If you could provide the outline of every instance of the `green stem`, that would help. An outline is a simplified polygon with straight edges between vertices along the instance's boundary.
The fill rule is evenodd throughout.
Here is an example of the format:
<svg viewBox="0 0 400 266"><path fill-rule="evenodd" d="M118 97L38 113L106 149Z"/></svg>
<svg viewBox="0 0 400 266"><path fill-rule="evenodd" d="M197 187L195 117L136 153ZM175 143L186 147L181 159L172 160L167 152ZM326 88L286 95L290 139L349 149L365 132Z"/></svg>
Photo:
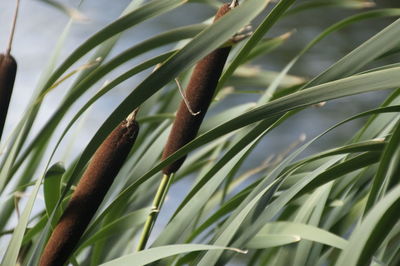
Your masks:
<svg viewBox="0 0 400 266"><path fill-rule="evenodd" d="M174 174L172 174L168 175L164 174L161 182L156 193L150 213L147 218L146 222L144 226L140 240L136 249L138 251L140 251L144 249L151 233L153 227L156 221L158 214L159 213L168 191Z"/></svg>

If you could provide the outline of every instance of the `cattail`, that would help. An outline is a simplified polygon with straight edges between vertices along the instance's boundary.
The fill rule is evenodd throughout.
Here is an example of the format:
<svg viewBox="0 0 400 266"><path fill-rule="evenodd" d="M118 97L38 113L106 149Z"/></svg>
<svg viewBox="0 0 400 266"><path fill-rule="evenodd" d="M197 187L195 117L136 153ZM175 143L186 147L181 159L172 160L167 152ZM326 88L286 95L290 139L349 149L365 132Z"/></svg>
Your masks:
<svg viewBox="0 0 400 266"><path fill-rule="evenodd" d="M4 126L13 89L17 69L17 65L16 61L12 55L10 54L17 20L19 7L19 0L16 0L16 6L12 26L11 32L6 53L4 54L0 54L0 141Z"/></svg>
<svg viewBox="0 0 400 266"><path fill-rule="evenodd" d="M77 186L67 207L51 235L40 260L40 266L60 266L64 264L73 252L79 240L102 201L104 197L123 164L134 143L139 131L139 126L135 119L135 112L115 128L99 147L93 156L87 168Z"/></svg>
<svg viewBox="0 0 400 266"><path fill-rule="evenodd" d="M181 102L167 142L163 152L162 159L166 158L195 138L215 92L216 87L226 61L232 46L227 46L215 50L199 61L195 67L185 93L186 101L190 105L190 109L197 113L195 116L184 101ZM184 162L186 155L163 169L164 174L169 175L176 172ZM233 7L237 5L237 0L230 4L224 4L218 11L214 19L214 22L230 11Z"/></svg>
<svg viewBox="0 0 400 266"><path fill-rule="evenodd" d="M215 50L202 59L196 64L187 88L183 95L183 99L177 112L176 117L162 156L163 160L175 152L196 137L198 131L202 121L214 95L216 87L231 48L229 45ZM153 204L152 209L146 221L138 244L136 250L140 251L144 249L164 200L166 196L174 174L184 162L186 155L163 169L163 177L153 200ZM224 4L217 12L214 19L214 22L227 13L238 4L238 0L233 0L231 4Z"/></svg>
<svg viewBox="0 0 400 266"><path fill-rule="evenodd" d="M221 48L216 49L198 62L195 67L185 93L182 93L183 99L178 109L177 114L162 156L163 160L195 138L212 99L224 66L232 46L228 45ZM180 167L183 163L187 155L185 155L163 169L163 177L153 200L153 204L152 209L146 221L136 251L144 250L160 209L166 196L174 174ZM238 0L233 0L231 4L224 4L217 12L214 19L216 21L227 13L238 4Z"/></svg>
<svg viewBox="0 0 400 266"><path fill-rule="evenodd" d="M5 122L12 93L16 74L17 68L17 64L14 58L9 54L0 54L0 140L1 138Z"/></svg>

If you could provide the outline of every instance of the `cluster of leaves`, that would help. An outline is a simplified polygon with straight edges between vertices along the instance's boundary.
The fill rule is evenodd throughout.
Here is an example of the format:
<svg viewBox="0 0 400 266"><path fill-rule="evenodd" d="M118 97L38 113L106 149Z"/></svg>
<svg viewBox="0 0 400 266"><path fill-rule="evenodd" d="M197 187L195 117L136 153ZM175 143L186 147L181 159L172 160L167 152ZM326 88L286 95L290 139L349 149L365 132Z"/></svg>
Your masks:
<svg viewBox="0 0 400 266"><path fill-rule="evenodd" d="M3 235L12 234L1 265L36 265L51 230L94 151L112 130L135 108L141 106L140 117L141 133L125 165L81 240L70 262L75 265L141 265L161 260L161 265L224 265L237 258L247 265L396 265L400 260L400 187L399 183L400 165L400 89L400 64L383 65L372 69L367 67L379 58L396 54L400 45L400 19L394 22L346 55L322 73L308 81L286 75L304 54L326 36L359 21L380 17L400 16L400 9L379 9L362 12L338 22L325 30L305 47L277 75L266 75L266 71L253 71L251 61L272 51L286 41L282 36L265 40L264 35L281 19L324 5L359 9L366 6L366 1L351 0L311 1L280 0L273 3L268 0L246 0L215 24L204 23L175 28L141 42L105 61L123 31L191 2L199 2L217 7L218 2L213 0L155 0L151 1L133 0L120 17L95 34L77 48L55 69L55 62L73 20L67 25L54 54L40 81L30 105L9 138L7 147L1 152L0 185L2 196L0 211L0 229ZM224 84L234 85L236 90L257 85L264 89L256 103L234 106L212 116L207 116L199 136L163 162L159 160L180 95L174 87L175 76L185 81L190 73L189 69L200 59L220 46L257 16L263 18L250 37L236 46L219 83L218 100L231 91L223 89ZM392 90L391 94L379 107L346 119L290 152L284 159L243 174L239 169L263 137L293 115L314 104L342 97L378 90ZM189 151L190 157L175 177L175 181L195 175L196 179L170 220L147 250L133 253L133 246L147 216L150 203L159 181L162 168ZM92 139L71 164L64 167L54 155L72 126L96 101L122 82L160 63L160 67L145 78L104 121ZM65 97L39 132L29 142L27 137L38 115L41 101L67 77L69 68L93 49L93 54L86 68L80 71ZM175 49L148 59L115 77L82 106L58 137L55 131L71 106L102 78L131 59L162 46L178 42ZM364 126L343 145L297 160L298 156L314 142L343 124L360 118L369 118ZM12 194L29 188L29 196L16 226L10 231L4 230L11 216L16 210ZM39 190L43 187L46 206L38 215L30 217ZM240 255L241 250L248 250L247 255ZM55 144L50 142L51 137L58 139ZM262 12L272 5L270 12Z"/></svg>

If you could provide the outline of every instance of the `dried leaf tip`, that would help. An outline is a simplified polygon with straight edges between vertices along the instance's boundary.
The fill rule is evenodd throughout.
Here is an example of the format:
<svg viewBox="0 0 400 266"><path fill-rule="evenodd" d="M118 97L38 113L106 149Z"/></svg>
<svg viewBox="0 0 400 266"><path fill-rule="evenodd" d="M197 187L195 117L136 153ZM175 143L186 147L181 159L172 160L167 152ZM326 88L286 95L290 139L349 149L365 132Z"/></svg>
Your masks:
<svg viewBox="0 0 400 266"><path fill-rule="evenodd" d="M362 4L362 8L371 8L376 6L376 3L371 1L366 1L368 2L363 2Z"/></svg>
<svg viewBox="0 0 400 266"><path fill-rule="evenodd" d="M126 127L130 127L131 126L133 122L135 122L137 114L139 110L139 108L136 108L135 110L130 113L126 119L127 125L126 123Z"/></svg>
<svg viewBox="0 0 400 266"><path fill-rule="evenodd" d="M186 96L182 87L178 79L176 78L175 77L175 81L177 85L179 91L184 102L185 103L188 110L191 114L193 116L195 116L201 113L201 111L194 112L192 108L191 109L190 104L186 97Z"/></svg>
<svg viewBox="0 0 400 266"><path fill-rule="evenodd" d="M277 37L280 39L284 41L290 38L297 30L295 29L292 30L283 34Z"/></svg>
<svg viewBox="0 0 400 266"><path fill-rule="evenodd" d="M152 71L152 73L153 73L159 69L162 65L162 63L158 63L154 68Z"/></svg>

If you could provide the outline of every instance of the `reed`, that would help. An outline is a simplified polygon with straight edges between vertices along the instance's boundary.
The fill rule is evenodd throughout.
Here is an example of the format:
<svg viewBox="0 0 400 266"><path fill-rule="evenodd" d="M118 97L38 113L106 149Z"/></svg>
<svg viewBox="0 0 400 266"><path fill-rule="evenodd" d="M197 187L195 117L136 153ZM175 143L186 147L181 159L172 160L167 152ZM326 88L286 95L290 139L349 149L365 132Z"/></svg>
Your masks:
<svg viewBox="0 0 400 266"><path fill-rule="evenodd" d="M181 102L178 111L162 155L162 161L178 150L196 137L201 124L213 98L219 79L231 49L230 44L215 50L202 59L196 64L187 87L183 96L184 98ZM152 209L146 221L136 250L139 251L144 249L147 243L149 237L173 178L174 173L181 167L186 157L186 155L162 169L163 177L159 186L155 197L153 201ZM225 4L220 7L214 18L214 22L226 14L233 8L238 5L238 1L233 0L231 4Z"/></svg>
<svg viewBox="0 0 400 266"><path fill-rule="evenodd" d="M63 214L56 226L49 239L40 260L40 266L59 266L64 264L68 259L75 249L78 242L105 196L122 166L135 141L139 131L139 126L135 119L136 111L115 128L99 147L93 156L87 168L79 182L74 193Z"/></svg>
<svg viewBox="0 0 400 266"><path fill-rule="evenodd" d="M14 37L19 8L19 0L16 0L16 6L10 36L7 49L5 54L0 54L0 141L1 139L8 111L8 109L13 89L17 70L17 62L11 54L11 50Z"/></svg>

